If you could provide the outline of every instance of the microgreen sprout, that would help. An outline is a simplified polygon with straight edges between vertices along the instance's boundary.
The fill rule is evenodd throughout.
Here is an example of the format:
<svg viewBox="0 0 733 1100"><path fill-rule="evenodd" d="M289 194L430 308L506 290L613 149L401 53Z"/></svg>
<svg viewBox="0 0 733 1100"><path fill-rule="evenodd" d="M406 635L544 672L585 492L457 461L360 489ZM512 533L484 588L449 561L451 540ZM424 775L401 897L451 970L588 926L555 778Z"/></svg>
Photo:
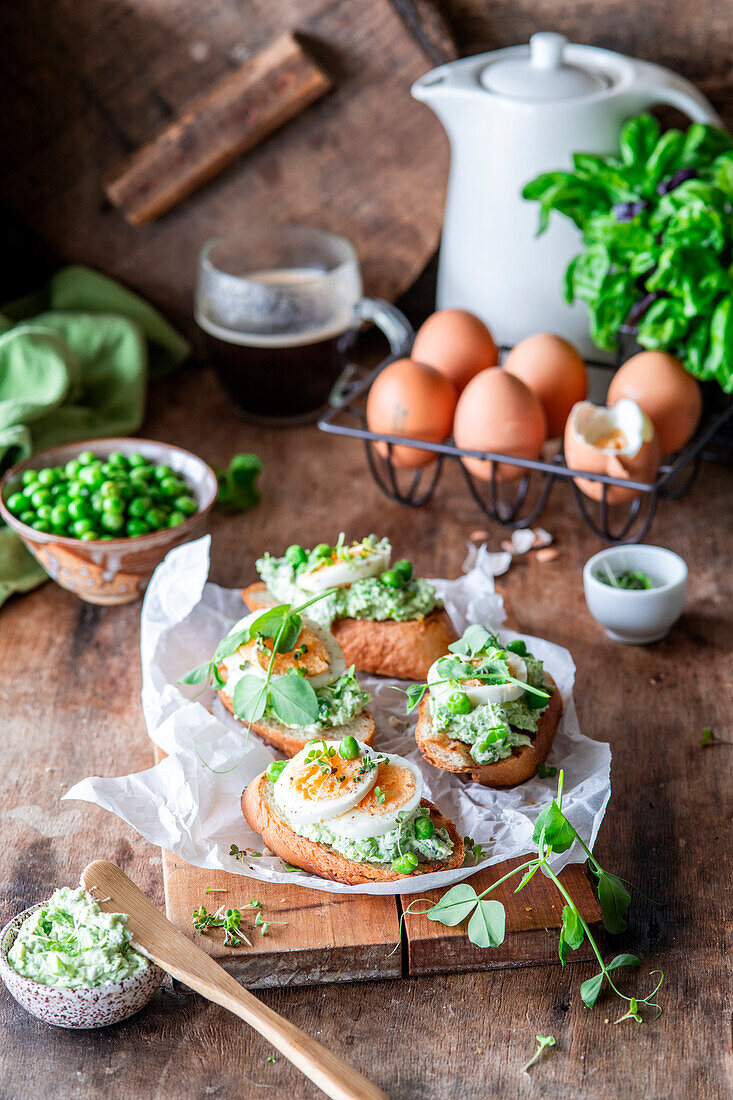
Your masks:
<svg viewBox="0 0 733 1100"><path fill-rule="evenodd" d="M537 774L539 778L553 778L557 776L557 768L553 766L546 766L543 762L537 766Z"/></svg>
<svg viewBox="0 0 733 1100"><path fill-rule="evenodd" d="M556 1041L554 1036L543 1036L538 1034L536 1038L538 1046L536 1051L527 1063L521 1069L520 1073L527 1073L531 1066L537 1063L541 1057L545 1049L555 1046Z"/></svg>
<svg viewBox="0 0 733 1100"><path fill-rule="evenodd" d="M207 885L205 892L206 894L221 893L227 893L228 891L224 888L214 888Z"/></svg>
<svg viewBox="0 0 733 1100"><path fill-rule="evenodd" d="M619 998L635 1006L631 1016L641 1015L641 1005L656 1010L656 1019L663 1010L654 1000L665 978L660 970L650 972L660 975L655 988L645 996L629 997L614 984L612 972L621 967L638 967L641 961L634 955L620 954L606 964L589 927L566 888L549 864L550 855L566 852L577 841L586 853L589 873L595 884L605 930L612 934L619 934L627 929L625 914L632 900L621 879L603 869L562 811L564 772L559 772L557 796L537 817L532 838L538 849L538 855L510 871L477 894L473 886L465 882L452 887L435 903L426 898L417 898L406 907L400 919L399 933L401 938L404 918L413 913L420 913L429 919L453 927L468 919L467 933L469 941L480 947L499 946L505 939L505 908L500 902L487 896L500 885L517 875L523 874L515 893L522 891L539 869L551 880L565 902L558 945L560 964L565 965L569 951L575 951L587 940L600 966L600 972L582 983L580 990L581 1001L589 1008L594 1007L605 980ZM416 904L428 902L428 909L415 909Z"/></svg>
<svg viewBox="0 0 733 1100"><path fill-rule="evenodd" d="M710 727L704 727L700 743L702 747L722 745L729 745L733 744L733 741L721 738L718 737Z"/></svg>

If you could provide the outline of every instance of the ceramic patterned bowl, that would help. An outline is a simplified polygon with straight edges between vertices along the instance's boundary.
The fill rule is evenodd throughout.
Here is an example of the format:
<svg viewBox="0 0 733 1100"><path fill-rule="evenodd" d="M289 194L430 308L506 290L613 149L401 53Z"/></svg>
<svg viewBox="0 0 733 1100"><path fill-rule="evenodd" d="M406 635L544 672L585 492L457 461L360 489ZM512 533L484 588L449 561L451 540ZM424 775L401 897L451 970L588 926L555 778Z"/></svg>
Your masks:
<svg viewBox="0 0 733 1100"><path fill-rule="evenodd" d="M211 468L194 454L175 446L139 438L108 438L76 442L40 452L10 468L0 482L0 516L19 536L53 580L89 603L107 605L131 603L142 595L155 568L173 547L205 533L208 515L215 502L218 488L216 476ZM198 511L177 526L130 538L85 541L35 530L10 513L5 504L6 499L19 488L24 470L63 465L87 449L102 459L116 451L126 454L141 453L153 463L168 465L188 482L198 502Z"/></svg>
<svg viewBox="0 0 733 1100"><path fill-rule="evenodd" d="M24 920L40 906L36 905L25 910L9 922L0 933L0 977L15 1000L31 1014L46 1023L65 1028L86 1029L106 1026L120 1022L143 1008L150 1000L164 978L163 971L152 963L145 969L120 982L111 982L101 986L79 989L68 989L45 986L17 973L8 962L8 953Z"/></svg>

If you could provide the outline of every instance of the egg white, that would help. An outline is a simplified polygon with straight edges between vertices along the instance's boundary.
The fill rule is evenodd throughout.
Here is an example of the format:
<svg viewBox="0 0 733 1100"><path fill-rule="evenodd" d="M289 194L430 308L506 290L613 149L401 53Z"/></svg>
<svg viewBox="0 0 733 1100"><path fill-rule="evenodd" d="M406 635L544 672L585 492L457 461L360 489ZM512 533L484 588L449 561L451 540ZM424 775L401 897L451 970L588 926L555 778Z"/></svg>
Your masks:
<svg viewBox="0 0 733 1100"><path fill-rule="evenodd" d="M302 623L310 629L323 643L328 653L329 667L327 671L307 678L312 687L316 689L329 685L341 677L346 669L346 663L340 646L332 634L324 626L302 616ZM231 698L237 683L246 675L253 674L264 681L267 676L267 669L262 667L259 662L249 663L238 649L232 654L222 659L221 663L226 670L226 687L222 689L227 697ZM233 627L230 634L248 628L265 612L258 610L248 614ZM275 680L282 677L274 673L270 679Z"/></svg>
<svg viewBox="0 0 733 1100"><path fill-rule="evenodd" d="M408 760L396 754L382 753L381 757L391 764L396 765L410 773L414 779L415 790L411 797L396 805L393 798L395 791L391 789L383 805L376 803L368 811L359 805L337 817L329 819L329 827L340 836L355 840L359 840L381 836L396 829L402 816L414 812L420 804L423 792L423 780L420 771ZM372 786L376 785L378 777L375 770L375 778Z"/></svg>
<svg viewBox="0 0 733 1100"><path fill-rule="evenodd" d="M376 783L378 770L376 766L359 778L348 784L348 791L328 800L307 799L296 789L295 782L307 769L306 758L314 746L308 745L289 760L274 785L275 801L294 826L299 827L332 820L352 810L369 792ZM375 759L376 755L366 744L359 743L361 757ZM338 749L339 740L323 740L326 746Z"/></svg>
<svg viewBox="0 0 733 1100"><path fill-rule="evenodd" d="M496 685L484 684L477 685L465 684L463 680L457 680L461 690L465 692L473 707L488 703L498 705L519 699L524 693L524 687L509 683ZM455 683L438 682L443 679L438 668L439 662L445 658L439 658L431 667L428 673L427 682L431 694L438 702L446 703L449 696L456 691ZM510 653L506 661L512 675L523 683L527 683L527 669L524 660L518 655Z"/></svg>
<svg viewBox="0 0 733 1100"><path fill-rule="evenodd" d="M298 587L306 593L318 594L334 587L344 587L362 579L378 576L390 566L391 550L389 544L383 547L371 547L365 555L360 543L359 553L346 559L340 558L327 564L319 565L299 573L297 580ZM344 553L348 552L350 548L345 548Z"/></svg>

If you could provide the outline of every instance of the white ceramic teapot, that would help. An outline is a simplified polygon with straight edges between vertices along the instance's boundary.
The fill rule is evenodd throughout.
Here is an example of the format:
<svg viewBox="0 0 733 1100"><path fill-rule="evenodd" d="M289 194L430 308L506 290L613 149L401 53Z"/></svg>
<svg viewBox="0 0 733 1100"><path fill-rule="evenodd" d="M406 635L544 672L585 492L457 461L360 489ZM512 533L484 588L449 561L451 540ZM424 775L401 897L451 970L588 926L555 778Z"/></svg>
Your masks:
<svg viewBox="0 0 733 1100"><path fill-rule="evenodd" d="M546 233L537 239L538 206L521 198L522 187L541 172L571 168L571 155L578 151L604 155L617 153L620 128L627 118L656 104L670 104L696 121L721 124L710 103L691 83L663 67L598 48L571 44L560 34L538 32L527 45L486 53L443 65L419 79L412 87L412 96L430 105L443 123L451 143L451 162L438 276L437 308L462 307L477 313L489 326L500 344L512 344L532 332L551 331L568 337L585 355L599 355L590 338L583 305L567 306L562 296L562 277L569 260L581 249L578 230L569 220L553 215Z"/></svg>

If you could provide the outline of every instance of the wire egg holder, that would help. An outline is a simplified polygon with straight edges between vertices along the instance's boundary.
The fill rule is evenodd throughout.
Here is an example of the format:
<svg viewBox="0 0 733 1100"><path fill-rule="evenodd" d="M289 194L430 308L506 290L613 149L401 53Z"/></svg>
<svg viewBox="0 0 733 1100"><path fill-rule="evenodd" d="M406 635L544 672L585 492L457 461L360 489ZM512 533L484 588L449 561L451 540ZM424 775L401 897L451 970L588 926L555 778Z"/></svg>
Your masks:
<svg viewBox="0 0 733 1100"><path fill-rule="evenodd" d="M430 501L439 485L445 458L458 460L471 495L484 515L509 529L528 528L538 520L547 506L555 481L569 482L580 514L590 529L604 541L617 544L641 542L649 531L660 499L677 500L691 489L699 473L702 459L729 460L730 442L723 439L723 428L733 421L733 398L726 398L721 407L704 416L692 440L661 464L653 482L649 483L576 469L567 466L561 441L558 451L548 459L529 460L494 452L459 449L452 440L440 444L368 430L366 423L365 398L374 379L396 356L391 356L365 377L342 388L338 403L317 420L323 432L364 440L369 468L380 490L393 501L417 509ZM433 452L437 457L429 464L413 470L397 468L392 458L394 445ZM462 457L493 461L490 480L480 482L461 462ZM498 462L527 470L518 478L500 484L496 475ZM601 495L598 503L584 495L574 480L578 478L601 483ZM608 504L608 489L615 486L634 491L635 495L628 504ZM613 371L615 366L588 360L589 365ZM539 492L530 496L530 488L539 482ZM385 455L376 450L379 443L387 446Z"/></svg>

